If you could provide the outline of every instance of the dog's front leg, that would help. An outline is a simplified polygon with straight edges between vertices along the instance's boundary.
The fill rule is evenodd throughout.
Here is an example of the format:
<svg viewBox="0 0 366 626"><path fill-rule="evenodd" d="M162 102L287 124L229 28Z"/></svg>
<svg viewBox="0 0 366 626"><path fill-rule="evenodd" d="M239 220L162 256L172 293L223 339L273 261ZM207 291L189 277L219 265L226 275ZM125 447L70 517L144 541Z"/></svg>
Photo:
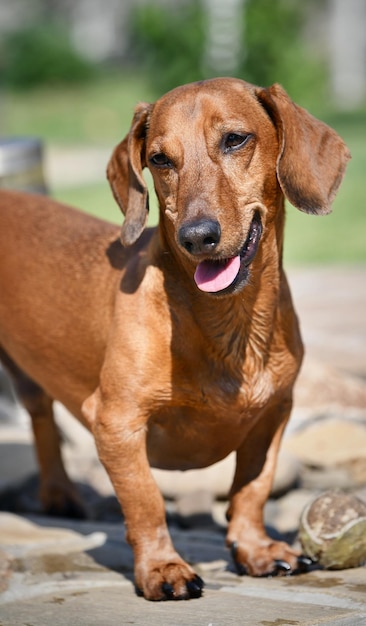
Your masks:
<svg viewBox="0 0 366 626"><path fill-rule="evenodd" d="M146 450L146 420L139 415L138 406L132 407L130 401L128 408L103 401L99 390L84 402L83 412L89 423L94 435L99 456L111 480L124 515L127 532L126 537L134 552L135 566L135 583L137 592L150 600L176 600L200 597L203 587L203 582L189 565L178 555L173 546L166 523L164 501L151 473Z"/></svg>
<svg viewBox="0 0 366 626"><path fill-rule="evenodd" d="M230 504L228 512L229 525L227 536L227 543L230 548L239 574L248 573L253 576L260 576L278 573L288 573L298 570L301 564L300 554L284 542L272 540L265 531L263 519L263 510L270 493L273 480L280 441L291 410L291 401L285 401L279 406L267 410L261 416L259 421L252 429L237 453L237 467L231 492Z"/></svg>

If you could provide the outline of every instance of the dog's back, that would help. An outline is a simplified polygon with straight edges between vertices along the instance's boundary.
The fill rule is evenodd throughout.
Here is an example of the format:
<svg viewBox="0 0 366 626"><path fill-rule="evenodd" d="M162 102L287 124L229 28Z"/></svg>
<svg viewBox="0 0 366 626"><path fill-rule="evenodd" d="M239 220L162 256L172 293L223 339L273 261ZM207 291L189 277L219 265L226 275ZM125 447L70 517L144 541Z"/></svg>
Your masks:
<svg viewBox="0 0 366 626"><path fill-rule="evenodd" d="M37 380L38 370L42 371L41 384L55 397L61 399L78 415L81 404L80 392L85 398L97 384L97 377L102 363L109 323L105 320L112 315L114 295L121 273L112 265L113 260L107 253L119 235L118 227L62 205L42 196L23 194L1 190L0 195L0 347ZM54 347L64 344L64 360L59 360L60 351ZM123 261L122 246L118 250L120 266ZM40 365L42 360L47 360L47 369ZM70 398L70 384L73 391Z"/></svg>

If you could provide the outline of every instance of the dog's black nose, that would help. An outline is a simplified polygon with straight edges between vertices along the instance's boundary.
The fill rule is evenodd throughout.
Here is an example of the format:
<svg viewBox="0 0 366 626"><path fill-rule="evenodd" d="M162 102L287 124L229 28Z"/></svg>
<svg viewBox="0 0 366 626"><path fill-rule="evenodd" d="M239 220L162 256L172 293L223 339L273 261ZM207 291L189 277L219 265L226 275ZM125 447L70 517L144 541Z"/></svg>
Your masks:
<svg viewBox="0 0 366 626"><path fill-rule="evenodd" d="M180 245L186 249L190 254L194 255L207 254L214 250L220 241L221 233L220 225L218 221L210 219L203 219L198 221L186 223L181 226L178 233L178 238Z"/></svg>

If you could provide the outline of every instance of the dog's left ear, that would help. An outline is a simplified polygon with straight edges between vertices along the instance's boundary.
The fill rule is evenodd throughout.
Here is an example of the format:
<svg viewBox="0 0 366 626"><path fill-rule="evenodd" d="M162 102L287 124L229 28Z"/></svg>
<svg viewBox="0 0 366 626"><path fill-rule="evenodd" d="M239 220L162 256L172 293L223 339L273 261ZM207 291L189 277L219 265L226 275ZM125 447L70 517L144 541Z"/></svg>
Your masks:
<svg viewBox="0 0 366 626"><path fill-rule="evenodd" d="M149 104L141 103L136 108L129 134L125 138L114 150L107 168L107 176L115 199L125 216L121 232L121 241L124 246L132 245L138 239L145 227L149 210L148 190L142 175L142 171L146 164L144 154L147 123L151 108Z"/></svg>
<svg viewBox="0 0 366 626"><path fill-rule="evenodd" d="M257 89L256 94L260 102L270 116L277 129L279 138L279 154L277 162L277 176L283 193L294 206L307 213L326 214L331 211L331 205L344 174L347 163L351 155L346 145L334 130L312 116L304 109L294 103L281 86L276 84L266 89Z"/></svg>

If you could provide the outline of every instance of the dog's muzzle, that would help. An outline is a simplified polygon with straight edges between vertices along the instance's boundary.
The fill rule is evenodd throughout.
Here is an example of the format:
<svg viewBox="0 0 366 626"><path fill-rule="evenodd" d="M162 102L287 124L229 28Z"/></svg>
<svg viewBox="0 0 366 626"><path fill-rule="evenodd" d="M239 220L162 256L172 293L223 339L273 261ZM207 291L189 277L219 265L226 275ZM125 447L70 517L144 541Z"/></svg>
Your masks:
<svg viewBox="0 0 366 626"><path fill-rule="evenodd" d="M262 224L258 210L257 210L252 220L249 230L247 238L240 252L234 257L223 259L207 259L199 263L195 272L194 278L198 288L202 291L213 294L222 295L239 291L247 281L249 267L253 260L257 252L262 232Z"/></svg>

